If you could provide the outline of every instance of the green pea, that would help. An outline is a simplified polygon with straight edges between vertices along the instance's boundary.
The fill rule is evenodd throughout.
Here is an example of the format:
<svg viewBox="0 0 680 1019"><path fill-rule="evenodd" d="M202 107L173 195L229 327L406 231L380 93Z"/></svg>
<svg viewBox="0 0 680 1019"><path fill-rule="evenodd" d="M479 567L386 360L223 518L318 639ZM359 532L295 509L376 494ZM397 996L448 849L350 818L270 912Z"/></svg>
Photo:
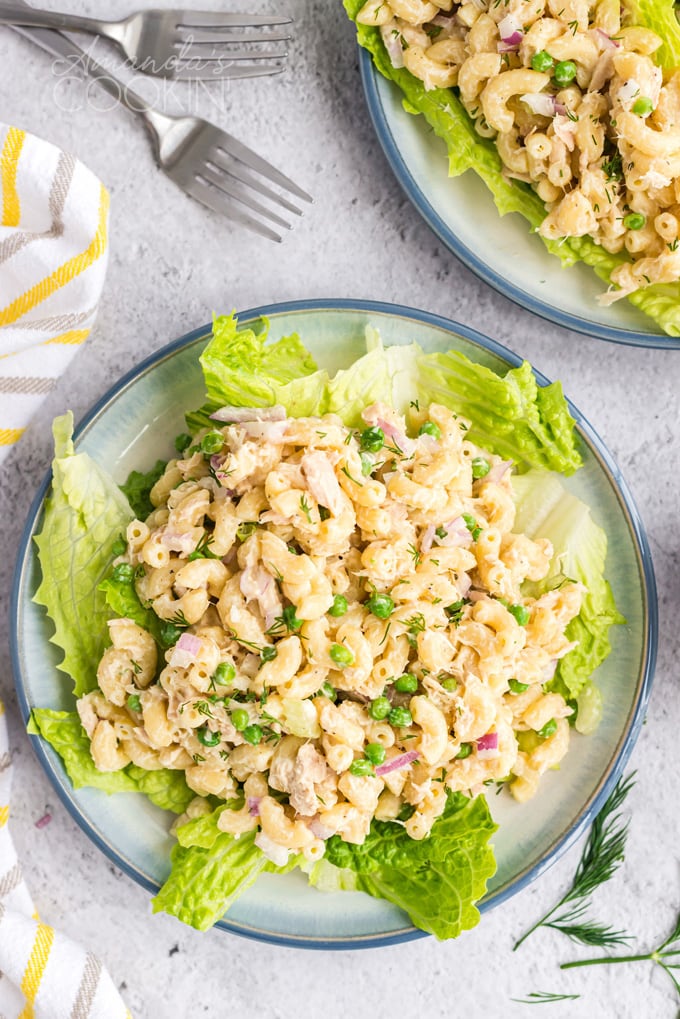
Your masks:
<svg viewBox="0 0 680 1019"><path fill-rule="evenodd" d="M435 422L427 421L421 425L418 434L421 435L429 435L437 440L441 439L441 431L439 427Z"/></svg>
<svg viewBox="0 0 680 1019"><path fill-rule="evenodd" d="M261 661L264 663L274 660L278 654L277 648L273 646L263 646L260 652Z"/></svg>
<svg viewBox="0 0 680 1019"><path fill-rule="evenodd" d="M514 694L524 693L528 688L529 684L521 682L513 678L508 681L509 690Z"/></svg>
<svg viewBox="0 0 680 1019"><path fill-rule="evenodd" d="M355 659L352 651L343 644L333 643L330 648L329 654L331 659L334 663L342 668L352 665Z"/></svg>
<svg viewBox="0 0 680 1019"><path fill-rule="evenodd" d="M372 775L374 772L374 767L370 760L363 758L358 758L351 763L349 770L352 775L359 776Z"/></svg>
<svg viewBox="0 0 680 1019"><path fill-rule="evenodd" d="M138 695L134 694L127 697L127 706L129 710L136 712L141 712L142 708L140 698Z"/></svg>
<svg viewBox="0 0 680 1019"><path fill-rule="evenodd" d="M405 707L398 706L391 709L388 716L388 721L392 726L400 728L406 727L412 724L412 715L410 710Z"/></svg>
<svg viewBox="0 0 680 1019"><path fill-rule="evenodd" d="M112 574L112 579L118 582L122 581L126 582L132 580L134 575L134 569L129 563L121 563L114 567Z"/></svg>
<svg viewBox="0 0 680 1019"><path fill-rule="evenodd" d="M448 532L446 528L442 526L436 527L435 534L439 539L444 539L448 536Z"/></svg>
<svg viewBox="0 0 680 1019"><path fill-rule="evenodd" d="M346 598L340 594L335 594L333 602L327 613L333 617L339 617L345 614L348 609L348 603Z"/></svg>
<svg viewBox="0 0 680 1019"><path fill-rule="evenodd" d="M463 513L462 518L471 534L474 541L476 541L481 533L481 529L477 523L476 519L470 513Z"/></svg>
<svg viewBox="0 0 680 1019"><path fill-rule="evenodd" d="M219 685L227 685L235 678L236 670L232 662L222 661L218 665L211 678L214 684Z"/></svg>
<svg viewBox="0 0 680 1019"><path fill-rule="evenodd" d="M477 457L472 460L472 475L473 479L479 479L484 477L490 472L490 466L488 461L482 457Z"/></svg>
<svg viewBox="0 0 680 1019"><path fill-rule="evenodd" d="M401 693L414 693L418 687L418 680L416 676L409 673L405 673L398 677L395 681L394 685L396 690Z"/></svg>
<svg viewBox="0 0 680 1019"><path fill-rule="evenodd" d="M160 640L164 648L168 648L176 644L183 630L170 622L164 622L160 628Z"/></svg>
<svg viewBox="0 0 680 1019"><path fill-rule="evenodd" d="M362 476L369 476L372 472L375 466L375 463L370 453L364 452L360 453Z"/></svg>
<svg viewBox="0 0 680 1019"><path fill-rule="evenodd" d="M386 749L381 743L372 743L365 746L364 752L366 757L372 765L380 765L385 761L386 755Z"/></svg>
<svg viewBox="0 0 680 1019"><path fill-rule="evenodd" d="M577 66L573 61L567 60L558 62L555 66L554 73L554 78L558 85L565 86L569 84L575 79L577 72Z"/></svg>
<svg viewBox="0 0 680 1019"><path fill-rule="evenodd" d="M632 106L632 112L636 115L642 117L647 117L653 110L654 106L650 97L639 97Z"/></svg>
<svg viewBox="0 0 680 1019"><path fill-rule="evenodd" d="M557 729L557 722L553 717L539 730L537 732L538 736L544 739L546 739L554 734Z"/></svg>
<svg viewBox="0 0 680 1019"><path fill-rule="evenodd" d="M123 537L119 536L114 542L111 548L111 552L115 558L124 554L127 548L127 544Z"/></svg>
<svg viewBox="0 0 680 1019"><path fill-rule="evenodd" d="M538 72L547 73L553 66L554 62L553 58L547 51L543 50L538 52L532 57L531 62L532 69Z"/></svg>
<svg viewBox="0 0 680 1019"><path fill-rule="evenodd" d="M215 431L207 433L200 441L200 445L201 451L205 454L214 454L219 452L222 448L224 444L224 437L221 432Z"/></svg>
<svg viewBox="0 0 680 1019"><path fill-rule="evenodd" d="M384 720L390 713L392 709L391 703L387 697L383 695L373 700L370 704L368 710L369 715L375 720L378 721Z"/></svg>
<svg viewBox="0 0 680 1019"><path fill-rule="evenodd" d="M247 728L250 722L250 717L248 711L241 708L236 708L231 714L231 720L234 727L237 731L242 732Z"/></svg>
<svg viewBox="0 0 680 1019"><path fill-rule="evenodd" d="M374 592L366 602L366 606L373 615L380 619L386 619L393 613L395 606L393 601L390 595Z"/></svg>
<svg viewBox="0 0 680 1019"><path fill-rule="evenodd" d="M322 695L333 701L337 701L337 692L335 688L329 681L325 681L321 687L321 691Z"/></svg>
<svg viewBox="0 0 680 1019"><path fill-rule="evenodd" d="M444 689L450 692L452 692L456 690L458 686L458 681L454 677L450 676L442 680L441 684Z"/></svg>
<svg viewBox="0 0 680 1019"><path fill-rule="evenodd" d="M250 745L257 745L261 742L263 735L262 729L258 724L253 724L247 726L243 731L243 737Z"/></svg>
<svg viewBox="0 0 680 1019"><path fill-rule="evenodd" d="M361 433L360 440L360 448L365 451L372 452L377 452L384 446L385 436L383 431L380 427L374 426L366 429Z"/></svg>
<svg viewBox="0 0 680 1019"><path fill-rule="evenodd" d="M640 213L630 213L624 217L623 224L626 229L633 230L641 230L646 224L646 217Z"/></svg>
<svg viewBox="0 0 680 1019"><path fill-rule="evenodd" d="M404 822L410 818L415 812L416 808L411 804L407 803L403 803L398 812L396 816L396 820Z"/></svg>
<svg viewBox="0 0 680 1019"><path fill-rule="evenodd" d="M457 754L456 755L456 759L464 759L470 756L471 752L472 754L473 747L471 743L462 743Z"/></svg>
<svg viewBox="0 0 680 1019"><path fill-rule="evenodd" d="M206 724L196 730L196 736L201 744L207 747L213 747L218 745L221 741L221 735L219 731L211 731Z"/></svg>
<svg viewBox="0 0 680 1019"><path fill-rule="evenodd" d="M529 610L524 606L520 604L515 604L508 606L508 610L520 625L525 626L529 622L530 616Z"/></svg>
<svg viewBox="0 0 680 1019"><path fill-rule="evenodd" d="M174 439L174 446L177 452L183 452L192 444L192 436L187 433L181 433Z"/></svg>

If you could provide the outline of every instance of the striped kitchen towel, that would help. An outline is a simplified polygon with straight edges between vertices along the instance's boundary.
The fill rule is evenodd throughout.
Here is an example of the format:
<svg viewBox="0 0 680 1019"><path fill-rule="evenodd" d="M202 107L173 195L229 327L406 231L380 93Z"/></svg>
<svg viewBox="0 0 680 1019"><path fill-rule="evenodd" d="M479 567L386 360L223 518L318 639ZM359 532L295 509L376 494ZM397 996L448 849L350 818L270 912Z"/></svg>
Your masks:
<svg viewBox="0 0 680 1019"><path fill-rule="evenodd" d="M0 1019L132 1019L111 978L97 958L66 936L40 921L24 880L7 824L10 811L11 764L4 708L0 700Z"/></svg>
<svg viewBox="0 0 680 1019"><path fill-rule="evenodd" d="M99 180L73 156L22 130L0 123L0 465L13 444L20 438L37 406L53 386L91 330L104 282L107 258L108 193Z"/></svg>

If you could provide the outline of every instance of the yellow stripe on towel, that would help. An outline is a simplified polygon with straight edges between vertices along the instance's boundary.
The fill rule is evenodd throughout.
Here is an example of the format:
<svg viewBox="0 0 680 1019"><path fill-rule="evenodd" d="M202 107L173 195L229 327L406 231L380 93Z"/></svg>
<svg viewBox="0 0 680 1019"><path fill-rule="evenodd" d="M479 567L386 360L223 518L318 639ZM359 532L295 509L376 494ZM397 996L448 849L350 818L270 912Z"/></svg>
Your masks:
<svg viewBox="0 0 680 1019"><path fill-rule="evenodd" d="M83 330L73 330L63 333L48 340L44 341L44 345L54 344L77 345L83 343L89 335L90 331L88 328Z"/></svg>
<svg viewBox="0 0 680 1019"><path fill-rule="evenodd" d="M25 430L25 428L7 428L5 429L0 429L0 446L8 446L17 442Z"/></svg>
<svg viewBox="0 0 680 1019"><path fill-rule="evenodd" d="M26 999L26 1006L18 1019L33 1019L34 1013L33 1007L49 958L55 934L53 927L40 923L37 928L34 944L21 984L21 989Z"/></svg>
<svg viewBox="0 0 680 1019"><path fill-rule="evenodd" d="M24 131L10 126L7 134L0 158L0 179L2 184L3 202L1 226L14 227L19 226L21 211L19 198L16 186L18 163L26 135Z"/></svg>
<svg viewBox="0 0 680 1019"><path fill-rule="evenodd" d="M98 225L95 236L87 249L66 262L56 270L0 311L0 327L12 324L62 287L66 285L92 265L106 251L107 235L107 217L109 205L108 193L102 184L101 188Z"/></svg>
<svg viewBox="0 0 680 1019"><path fill-rule="evenodd" d="M10 808L9 805L0 806L0 828L4 827L8 821Z"/></svg>

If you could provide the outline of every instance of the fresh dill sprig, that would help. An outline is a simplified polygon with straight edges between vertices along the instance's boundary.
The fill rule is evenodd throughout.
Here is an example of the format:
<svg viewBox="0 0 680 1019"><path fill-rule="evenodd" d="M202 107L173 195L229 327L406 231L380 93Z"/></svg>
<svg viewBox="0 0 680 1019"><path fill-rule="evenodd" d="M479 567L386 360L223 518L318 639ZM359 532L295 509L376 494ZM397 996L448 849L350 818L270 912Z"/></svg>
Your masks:
<svg viewBox="0 0 680 1019"><path fill-rule="evenodd" d="M674 928L665 940L653 950L647 953L633 954L618 956L606 956L575 961L561 964L559 968L564 970L586 966L605 964L617 964L644 961L650 961L660 966L668 975L672 981L680 1000L680 981L673 971L680 971L680 914L679 912Z"/></svg>
<svg viewBox="0 0 680 1019"><path fill-rule="evenodd" d="M511 1000L520 1003L530 1004L551 1003L567 1000L575 1000L580 998L580 994L563 994L548 992L540 992L532 992L523 999L512 998Z"/></svg>
<svg viewBox="0 0 680 1019"><path fill-rule="evenodd" d="M620 779L593 823L571 886L559 902L540 919L514 944L513 951L517 949L529 935L542 926L558 930L574 941L597 947L611 947L627 943L631 937L624 932L584 917L590 903L590 896L596 888L611 878L623 861L629 823L621 817L620 809L634 783L635 772L628 777Z"/></svg>

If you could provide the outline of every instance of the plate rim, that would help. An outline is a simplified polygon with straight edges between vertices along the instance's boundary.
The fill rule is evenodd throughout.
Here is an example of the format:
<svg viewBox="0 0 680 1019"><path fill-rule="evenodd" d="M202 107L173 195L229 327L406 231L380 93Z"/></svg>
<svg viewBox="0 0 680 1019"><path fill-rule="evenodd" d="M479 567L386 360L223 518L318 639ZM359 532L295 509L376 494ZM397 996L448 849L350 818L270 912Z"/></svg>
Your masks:
<svg viewBox="0 0 680 1019"><path fill-rule="evenodd" d="M375 68L370 53L359 45L359 66L364 96L373 127L387 161L399 184L411 203L445 247L482 281L518 306L551 323L589 337L624 345L660 349L680 349L680 338L663 333L645 332L600 324L570 313L557 310L548 303L507 281L463 243L445 221L420 188L401 153L394 136L377 86L383 82L396 89L395 84L384 79Z"/></svg>
<svg viewBox="0 0 680 1019"><path fill-rule="evenodd" d="M537 863L477 905L482 915L524 889L560 859L595 818L624 769L640 734L653 681L658 642L658 606L652 557L644 526L634 499L614 459L601 438L580 411L567 399L569 410L609 478L629 526L639 565L642 590L644 650L638 683L625 731L614 748L609 766L579 817L565 827ZM311 311L380 313L413 320L462 336L517 367L523 359L497 341L464 324L430 312L391 303L364 300L319 298L262 305L236 314L241 324L291 313ZM51 465L32 500L18 545L10 596L10 661L22 720L27 726L32 709L22 683L21 650L18 628L22 592L34 550L32 541L52 477ZM312 935L276 934L223 918L215 926L219 929L272 945L322 950L342 950L390 946L430 935L411 925L383 934L319 937ZM155 893L159 886L131 864L116 848L104 841L70 795L70 782L52 760L40 735L28 734L34 753L64 806L79 828L110 861L146 890ZM180 350L210 335L211 323L184 334L150 354L111 385L78 422L73 437L75 443L131 383ZM533 367L539 385L549 384L547 377Z"/></svg>

